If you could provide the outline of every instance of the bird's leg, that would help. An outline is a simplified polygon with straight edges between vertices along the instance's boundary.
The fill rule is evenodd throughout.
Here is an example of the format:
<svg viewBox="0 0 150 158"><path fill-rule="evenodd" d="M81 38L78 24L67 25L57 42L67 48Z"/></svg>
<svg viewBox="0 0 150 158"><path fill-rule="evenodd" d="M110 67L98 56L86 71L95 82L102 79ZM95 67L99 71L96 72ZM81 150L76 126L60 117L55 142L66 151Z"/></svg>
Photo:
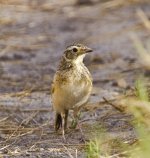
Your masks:
<svg viewBox="0 0 150 158"><path fill-rule="evenodd" d="M56 112L55 117L55 131L57 131L61 126L62 128L62 119L61 114L60 114Z"/></svg>
<svg viewBox="0 0 150 158"><path fill-rule="evenodd" d="M65 110L65 118L64 127L65 131L67 129L67 125L68 115L69 111L67 110Z"/></svg>
<svg viewBox="0 0 150 158"><path fill-rule="evenodd" d="M79 124L79 119L81 115L81 113L79 109L79 108L75 110L74 111L75 124L75 128L77 126L80 131L81 135L81 138L84 143L85 141L85 136L84 136L82 128L80 122Z"/></svg>
<svg viewBox="0 0 150 158"><path fill-rule="evenodd" d="M78 124L78 122L80 118L81 114L80 110L83 106L84 108L84 106L86 103L78 107L75 107L73 110L73 118L74 116L72 123L71 124L71 128L74 128L75 129Z"/></svg>
<svg viewBox="0 0 150 158"><path fill-rule="evenodd" d="M79 117L80 117L80 113L78 112L78 108L74 108L73 113L73 119L71 123L71 128L75 129L78 123Z"/></svg>
<svg viewBox="0 0 150 158"><path fill-rule="evenodd" d="M61 114L62 118L62 136L64 140L65 141L66 141L65 134L65 113L63 113Z"/></svg>

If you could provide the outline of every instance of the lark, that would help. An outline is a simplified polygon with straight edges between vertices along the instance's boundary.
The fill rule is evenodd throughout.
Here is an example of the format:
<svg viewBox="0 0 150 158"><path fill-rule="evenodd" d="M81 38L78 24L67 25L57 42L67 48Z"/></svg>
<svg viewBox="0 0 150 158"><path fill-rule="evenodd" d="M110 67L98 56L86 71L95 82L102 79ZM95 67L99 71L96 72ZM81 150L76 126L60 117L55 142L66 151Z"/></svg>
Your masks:
<svg viewBox="0 0 150 158"><path fill-rule="evenodd" d="M62 133L64 140L65 138L65 131L67 127L67 121L69 110L73 109L73 114L75 119L80 110L87 102L90 96L92 88L92 78L90 73L86 66L84 65L83 60L87 53L92 52L92 49L87 47L82 44L74 44L69 46L68 46L64 52L59 65L58 69L55 74L53 80L51 94L52 92L52 99L53 107L56 113L55 116L55 128L56 132L59 128L62 128Z"/></svg>

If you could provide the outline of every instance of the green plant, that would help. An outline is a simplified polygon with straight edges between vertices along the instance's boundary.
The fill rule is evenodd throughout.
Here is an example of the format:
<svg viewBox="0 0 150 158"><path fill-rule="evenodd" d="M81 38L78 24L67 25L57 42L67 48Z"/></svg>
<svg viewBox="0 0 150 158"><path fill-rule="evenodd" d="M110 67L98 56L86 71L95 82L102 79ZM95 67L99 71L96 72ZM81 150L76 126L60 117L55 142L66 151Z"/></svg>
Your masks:
<svg viewBox="0 0 150 158"><path fill-rule="evenodd" d="M99 158L100 156L101 151L100 148L100 142L99 138L95 138L94 140L90 140L87 144L86 152L87 156L87 158Z"/></svg>
<svg viewBox="0 0 150 158"><path fill-rule="evenodd" d="M145 79L141 77L141 78L136 81L136 86L135 84L136 90L136 94L139 99L143 101L149 101L148 90L145 83L146 83L146 80Z"/></svg>
<svg viewBox="0 0 150 158"><path fill-rule="evenodd" d="M130 109L133 114L135 117L135 121L136 123L134 125L138 135L138 143L137 145L132 147L133 149L131 153L131 157L134 158L149 158L150 156L150 136L149 138L150 132L150 103L148 94L148 90L146 84L146 79L145 79L142 77L136 81L136 94L137 98L129 101L128 103L130 104Z"/></svg>

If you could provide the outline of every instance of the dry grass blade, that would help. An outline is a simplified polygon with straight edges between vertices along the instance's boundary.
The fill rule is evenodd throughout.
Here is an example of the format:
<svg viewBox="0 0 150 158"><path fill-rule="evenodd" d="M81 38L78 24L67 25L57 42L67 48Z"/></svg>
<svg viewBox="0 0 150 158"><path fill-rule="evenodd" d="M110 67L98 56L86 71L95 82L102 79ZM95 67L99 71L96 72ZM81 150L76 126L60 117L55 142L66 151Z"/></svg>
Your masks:
<svg viewBox="0 0 150 158"><path fill-rule="evenodd" d="M150 21L146 14L142 11L144 10L138 9L137 10L137 14L143 23L146 28L150 30Z"/></svg>
<svg viewBox="0 0 150 158"><path fill-rule="evenodd" d="M23 136L25 134L32 133L33 131L34 130L38 128L29 128L26 133L26 130L27 129L22 126L23 124L27 125L31 120L31 118L32 120L34 116L35 117L38 112L35 113L31 114L30 116L22 121L19 126L17 126L14 130L8 137L5 141L5 143L12 139L13 139L19 136L20 137L21 136ZM19 132L21 128L22 131L25 131L25 133L24 133L21 135L20 136L20 132ZM17 134L19 133L19 135Z"/></svg>
<svg viewBox="0 0 150 158"><path fill-rule="evenodd" d="M25 125L26 125L40 112L36 111L38 112L35 112L30 116L21 123Z"/></svg>
<svg viewBox="0 0 150 158"><path fill-rule="evenodd" d="M110 105L111 105L116 109L121 112L125 112L123 111L125 110L116 105L111 102L104 97L103 96L104 101Z"/></svg>
<svg viewBox="0 0 150 158"><path fill-rule="evenodd" d="M150 69L150 52L147 51L149 50L147 50L143 47L142 43L138 37L134 34L130 34L130 36L133 42L138 54L139 54L141 64L147 69Z"/></svg>
<svg viewBox="0 0 150 158"><path fill-rule="evenodd" d="M9 95L12 97L19 97L23 98L31 95L32 89L27 89L29 90L25 90L15 93L10 93Z"/></svg>
<svg viewBox="0 0 150 158"><path fill-rule="evenodd" d="M102 8L105 9L114 8L115 7L119 7L121 5L125 4L125 1L123 0L113 0L106 2L102 4Z"/></svg>
<svg viewBox="0 0 150 158"><path fill-rule="evenodd" d="M68 155L70 158L74 158L68 148L63 145L64 149L66 150Z"/></svg>
<svg viewBox="0 0 150 158"><path fill-rule="evenodd" d="M2 119L1 118L0 123L7 120L9 117L6 117Z"/></svg>
<svg viewBox="0 0 150 158"><path fill-rule="evenodd" d="M0 147L0 151L1 151L9 147L10 145L11 144L5 146L1 148Z"/></svg>

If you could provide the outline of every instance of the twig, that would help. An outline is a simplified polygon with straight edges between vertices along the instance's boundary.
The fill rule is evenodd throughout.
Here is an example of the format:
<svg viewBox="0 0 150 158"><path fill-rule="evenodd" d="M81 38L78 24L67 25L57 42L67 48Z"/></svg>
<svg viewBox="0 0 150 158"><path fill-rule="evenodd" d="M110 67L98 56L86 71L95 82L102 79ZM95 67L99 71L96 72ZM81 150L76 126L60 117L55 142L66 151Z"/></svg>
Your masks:
<svg viewBox="0 0 150 158"><path fill-rule="evenodd" d="M20 125L15 129L17 130L13 130L15 131L6 139L5 143L9 141L17 131L19 131L23 124L26 123L26 120L28 124L28 120L29 122L31 118L32 119L34 115L32 114L31 116L23 120ZM29 132L31 132L30 130Z"/></svg>
<svg viewBox="0 0 150 158"><path fill-rule="evenodd" d="M8 119L10 117L6 117L2 119L1 118L0 122L2 122Z"/></svg>
<svg viewBox="0 0 150 158"><path fill-rule="evenodd" d="M71 153L68 149L68 148L63 145L63 146L66 150L68 154L68 155L70 158L74 158Z"/></svg>
<svg viewBox="0 0 150 158"><path fill-rule="evenodd" d="M23 125L27 125L39 112L40 111L38 111L34 113L26 119L23 123Z"/></svg>
<svg viewBox="0 0 150 158"><path fill-rule="evenodd" d="M123 110L108 100L104 97L103 96L104 101L110 105L111 105L116 109L121 112L124 112L124 110Z"/></svg>

